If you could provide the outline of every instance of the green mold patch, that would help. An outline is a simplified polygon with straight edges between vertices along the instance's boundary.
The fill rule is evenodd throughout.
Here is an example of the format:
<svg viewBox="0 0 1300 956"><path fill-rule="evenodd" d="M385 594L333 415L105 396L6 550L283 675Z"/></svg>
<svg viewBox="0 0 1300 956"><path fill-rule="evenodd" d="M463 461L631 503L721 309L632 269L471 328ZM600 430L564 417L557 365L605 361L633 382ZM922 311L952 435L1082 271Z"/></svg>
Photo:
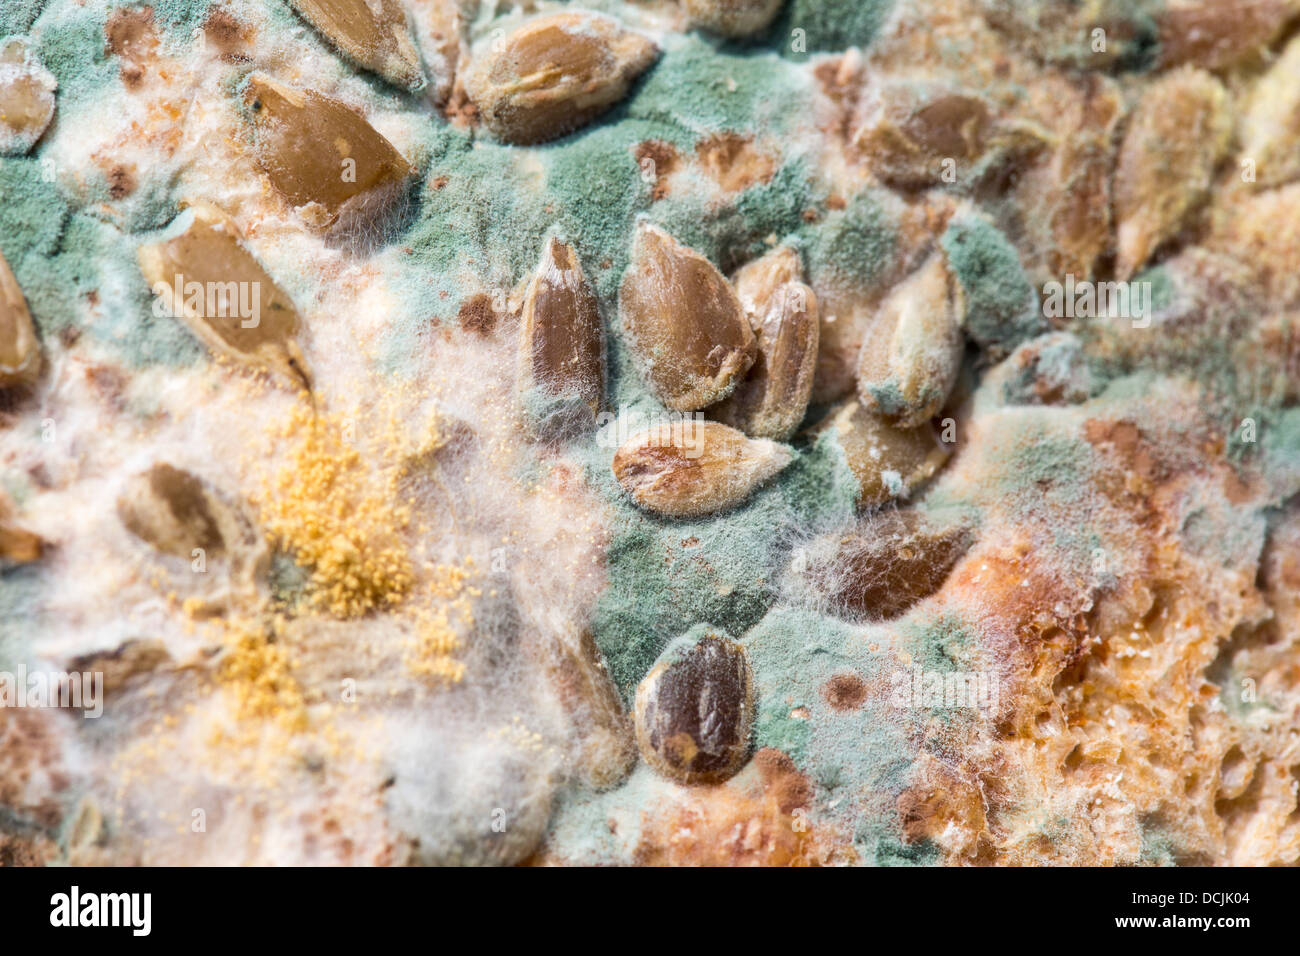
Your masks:
<svg viewBox="0 0 1300 956"><path fill-rule="evenodd" d="M950 267L963 288L967 301L965 327L970 337L980 344L1006 354L1023 342L1047 330L1048 325L1039 308L1037 294L1024 271L1014 245L991 223L976 214L955 218L940 240Z"/></svg>
<svg viewBox="0 0 1300 956"><path fill-rule="evenodd" d="M843 209L830 212L820 223L805 230L803 237L807 269L813 283L844 288L869 285L878 280L897 247L898 233L890 208L891 198L882 190L868 189L854 195Z"/></svg>
<svg viewBox="0 0 1300 956"><path fill-rule="evenodd" d="M795 60L806 59L809 54L841 51L853 46L865 49L871 44L894 6L894 0L789 0L783 15L779 17L770 35L771 42L786 56Z"/></svg>
<svg viewBox="0 0 1300 956"><path fill-rule="evenodd" d="M45 626L41 597L43 590L43 578L39 566L20 566L0 570L0 670L13 671L30 658L30 638Z"/></svg>
<svg viewBox="0 0 1300 956"><path fill-rule="evenodd" d="M60 5L56 13L52 11L38 19L34 27L37 56L58 81L58 111L55 121L66 120L71 107L84 110L94 98L97 92L105 89L118 72L116 60L107 53L105 34L106 13L104 7Z"/></svg>
<svg viewBox="0 0 1300 956"><path fill-rule="evenodd" d="M6 0L0 7L0 36L26 33L34 23L50 0Z"/></svg>

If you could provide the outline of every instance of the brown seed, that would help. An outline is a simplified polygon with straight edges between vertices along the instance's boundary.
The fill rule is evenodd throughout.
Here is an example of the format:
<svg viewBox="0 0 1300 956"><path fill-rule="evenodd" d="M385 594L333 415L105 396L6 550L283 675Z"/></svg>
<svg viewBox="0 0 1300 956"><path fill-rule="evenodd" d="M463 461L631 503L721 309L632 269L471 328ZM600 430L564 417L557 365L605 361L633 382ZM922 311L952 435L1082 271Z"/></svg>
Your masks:
<svg viewBox="0 0 1300 956"><path fill-rule="evenodd" d="M607 789L617 785L631 772L636 762L636 747L631 723L610 677L598 647L589 632L583 632L575 649L557 640L547 667L551 681L571 718L577 746L577 774L585 784L595 789Z"/></svg>
<svg viewBox="0 0 1300 956"><path fill-rule="evenodd" d="M536 436L569 432L576 427L590 427L603 404L605 381L603 327L595 296L572 247L553 238L546 241L540 263L526 291L522 312L517 383L525 425Z"/></svg>
<svg viewBox="0 0 1300 956"><path fill-rule="evenodd" d="M788 447L765 439L751 439L731 427L712 422L687 420L648 429L630 438L615 454L612 467L615 478L638 505L656 513L674 517L696 517L728 509L743 503L756 488L782 470L794 459Z"/></svg>
<svg viewBox="0 0 1300 956"><path fill-rule="evenodd" d="M620 287L619 310L629 343L650 384L662 402L675 411L693 411L709 406L729 395L753 363L756 350L755 338L734 289L709 260L684 246L657 227L643 221L638 225L631 263Z"/></svg>
<svg viewBox="0 0 1300 956"><path fill-rule="evenodd" d="M617 19L586 11L557 13L535 18L503 38L493 37L479 45L464 84L484 123L497 137L510 143L531 144L555 138L586 124L625 97L633 80L653 63L659 52L654 42L622 27Z"/></svg>
<svg viewBox="0 0 1300 956"><path fill-rule="evenodd" d="M25 39L11 37L0 41L0 155L26 153L41 137L52 119L56 105L57 80L36 58Z"/></svg>
<svg viewBox="0 0 1300 956"><path fill-rule="evenodd" d="M195 205L188 213L191 221L178 236L156 243L139 247L138 258L145 279L174 314L212 350L244 364L271 371L296 386L311 389L311 377L297 340L302 320L292 302L242 244L240 233L230 218L213 206Z"/></svg>
<svg viewBox="0 0 1300 956"><path fill-rule="evenodd" d="M202 549L206 558L219 558L227 552L228 546L238 539L233 517L227 507L193 474L165 463L159 463L128 481L117 501L117 514L127 530L162 553L190 560L195 549Z"/></svg>
<svg viewBox="0 0 1300 956"><path fill-rule="evenodd" d="M636 741L645 760L660 774L685 784L711 784L730 778L743 766L749 755L754 705L752 672L743 646L708 628L698 628L671 643L638 687L635 698Z"/></svg>
<svg viewBox="0 0 1300 956"><path fill-rule="evenodd" d="M942 253L935 253L921 268L894 290L873 322L862 347L857 374L857 389L864 406L902 428L911 428L926 421L939 411L956 381L964 350L964 338L959 325L965 310L963 292L950 273Z"/></svg>
<svg viewBox="0 0 1300 956"><path fill-rule="evenodd" d="M355 63L378 74L394 85L409 90L417 90L425 84L418 53L408 30L406 12L399 0L290 0L291 5L334 46Z"/></svg>
<svg viewBox="0 0 1300 956"><path fill-rule="evenodd" d="M820 428L819 432L829 432L841 447L847 463L860 485L859 508L872 508L891 500L908 496L936 473L950 454L948 447L939 441L930 423L907 429L895 427L864 408L860 402L851 400L841 404Z"/></svg>
<svg viewBox="0 0 1300 956"><path fill-rule="evenodd" d="M38 376L41 368L40 349L33 322L21 290L5 258L0 253L0 389L32 384Z"/></svg>
<svg viewBox="0 0 1300 956"><path fill-rule="evenodd" d="M1202 70L1184 66L1151 83L1139 101L1120 149L1114 187L1118 245L1117 274L1122 281L1131 277L1160 245L1176 233L1188 215L1206 198L1215 166L1226 151L1232 131L1230 99L1221 82Z"/></svg>
<svg viewBox="0 0 1300 956"><path fill-rule="evenodd" d="M276 189L314 229L341 230L359 227L382 214L401 194L413 169L400 153L355 110L341 102L309 89L295 89L278 83L259 73L249 77L244 97L257 132L254 159Z"/></svg>
<svg viewBox="0 0 1300 956"><path fill-rule="evenodd" d="M1257 188L1271 188L1300 177L1300 37L1290 42L1282 54L1252 90L1241 118L1241 161L1252 166Z"/></svg>
<svg viewBox="0 0 1300 956"><path fill-rule="evenodd" d="M784 0L684 0L684 6L692 25L705 28L729 37L743 37L752 35L766 28L774 19Z"/></svg>
<svg viewBox="0 0 1300 956"><path fill-rule="evenodd" d="M816 296L800 279L803 274L796 251L783 246L741 269L734 284L756 337L757 356L753 366L733 394L711 410L712 416L754 437L784 440L792 434L804 417L812 389L818 351L820 322Z"/></svg>
<svg viewBox="0 0 1300 956"><path fill-rule="evenodd" d="M1296 11L1294 0L1172 0L1157 15L1160 47L1159 64L1163 68L1189 64L1213 70L1226 68L1268 44Z"/></svg>
<svg viewBox="0 0 1300 956"><path fill-rule="evenodd" d="M971 533L965 525L941 527L931 523L922 515L914 510L885 511L871 517L853 533L814 543L804 574L817 590L828 597L834 611L848 616L872 619L892 619L940 589L953 567L971 545Z"/></svg>

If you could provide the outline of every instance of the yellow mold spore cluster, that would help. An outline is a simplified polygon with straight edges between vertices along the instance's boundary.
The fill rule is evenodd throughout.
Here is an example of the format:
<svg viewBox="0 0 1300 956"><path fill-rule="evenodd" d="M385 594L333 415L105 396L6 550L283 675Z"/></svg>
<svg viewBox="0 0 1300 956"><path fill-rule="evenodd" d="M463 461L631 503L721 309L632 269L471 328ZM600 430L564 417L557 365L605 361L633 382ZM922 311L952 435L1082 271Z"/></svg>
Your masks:
<svg viewBox="0 0 1300 956"><path fill-rule="evenodd" d="M467 585L471 572L468 567L440 565L434 568L429 587L433 600L431 609L422 608L415 612L415 635L407 644L404 663L409 673L416 677L459 684L465 673L465 665L454 656L461 646L460 631L474 627L474 620L471 599L482 594L479 588Z"/></svg>
<svg viewBox="0 0 1300 956"><path fill-rule="evenodd" d="M347 423L340 416L319 414L307 405L297 405L272 435L291 447L286 462L266 480L256 500L263 525L273 543L288 550L309 572L313 605L339 618L352 618L398 605L410 592L414 579L411 556L402 536L411 520L410 509L400 503L396 490L401 471L388 461L370 462L347 440Z"/></svg>
<svg viewBox="0 0 1300 956"><path fill-rule="evenodd" d="M265 627L231 624L226 649L217 668L217 678L220 685L233 695L236 716L240 720L273 720L288 732L296 732L307 728L307 715L303 692L292 672L292 664L287 651Z"/></svg>

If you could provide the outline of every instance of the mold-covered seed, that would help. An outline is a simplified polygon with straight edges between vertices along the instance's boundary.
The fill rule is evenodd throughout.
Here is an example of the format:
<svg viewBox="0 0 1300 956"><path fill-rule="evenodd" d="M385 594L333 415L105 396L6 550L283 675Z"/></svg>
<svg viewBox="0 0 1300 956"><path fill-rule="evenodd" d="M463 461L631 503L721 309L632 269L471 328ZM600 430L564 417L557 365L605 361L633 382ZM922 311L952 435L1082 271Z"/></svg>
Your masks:
<svg viewBox="0 0 1300 956"><path fill-rule="evenodd" d="M128 531L164 554L191 560L194 549L202 549L207 559L223 557L238 535L232 535L233 519L228 509L199 478L189 472L165 463L160 463L128 480L117 500L117 514Z"/></svg>
<svg viewBox="0 0 1300 956"><path fill-rule="evenodd" d="M182 215L190 217L183 230L172 238L140 247L138 257L144 277L172 314L182 320L209 348L242 364L271 371L296 386L310 389L311 379L297 339L302 321L292 302L243 245L237 227L224 213L212 206L197 205Z"/></svg>
<svg viewBox="0 0 1300 956"><path fill-rule="evenodd" d="M973 539L969 528L963 525L936 526L915 510L885 511L872 516L852 533L813 544L804 573L811 585L828 598L833 610L852 617L876 619L894 618L940 589L956 562L968 549Z"/></svg>
<svg viewBox="0 0 1300 956"><path fill-rule="evenodd" d="M709 260L681 244L659 228L643 221L637 227L632 259L619 292L620 315L633 352L652 388L664 404L677 411L694 411L716 403L731 393L754 361L756 346L750 323L733 288Z"/></svg>
<svg viewBox="0 0 1300 956"><path fill-rule="evenodd" d="M1227 68L1269 43L1296 12L1295 0L1172 0L1156 14L1159 43L1159 65L1163 68L1189 64L1213 70Z"/></svg>
<svg viewBox="0 0 1300 956"><path fill-rule="evenodd" d="M603 328L595 296L573 248L553 237L546 242L540 262L526 292L522 310L517 382L524 424L534 436L543 437L591 426L603 403L605 377Z"/></svg>
<svg viewBox="0 0 1300 956"><path fill-rule="evenodd" d="M684 7L693 26L702 27L729 37L740 37L751 36L766 28L774 19L784 0L684 0Z"/></svg>
<svg viewBox="0 0 1300 956"><path fill-rule="evenodd" d="M56 105L57 79L38 61L25 38L10 37L0 40L0 155L26 153L43 135L53 116Z"/></svg>
<svg viewBox="0 0 1300 956"><path fill-rule="evenodd" d="M0 389L31 384L39 374L41 366L39 345L32 319L21 290L5 258L0 253Z"/></svg>
<svg viewBox="0 0 1300 956"><path fill-rule="evenodd" d="M829 431L842 449L849 467L857 479L860 487L859 508L872 508L894 499L907 497L935 474L950 455L948 447L940 442L930 422L911 428L897 428L866 409L855 399L841 404L818 430Z"/></svg>
<svg viewBox="0 0 1300 956"><path fill-rule="evenodd" d="M484 39L473 53L473 61L465 80L466 90L487 127L500 139L517 144L531 144L555 138L582 126L624 98L632 82L654 62L659 50L650 39L623 28L617 20L602 14L575 11L551 14L535 18L502 38L495 36Z"/></svg>
<svg viewBox="0 0 1300 956"><path fill-rule="evenodd" d="M1251 92L1241 119L1241 160L1253 169L1257 188L1270 188L1300 177L1300 37L1289 42L1285 50Z"/></svg>
<svg viewBox="0 0 1300 956"><path fill-rule="evenodd" d="M797 252L789 247L780 247L738 271L734 286L756 337L756 360L746 376L729 398L710 409L713 417L754 437L784 440L795 431L805 414L812 389L818 351L820 322L816 295L802 280L802 270Z"/></svg>
<svg viewBox="0 0 1300 956"><path fill-rule="evenodd" d="M635 705L637 743L645 760L658 772L671 779L687 784L718 783L732 776L744 765L749 753L754 704L752 673L744 647L703 626L672 642L636 690Z"/></svg>
<svg viewBox="0 0 1300 956"><path fill-rule="evenodd" d="M399 0L290 0L291 5L336 48L359 66L376 73L394 85L409 90L419 89L425 82L418 53L408 30L406 12Z"/></svg>
<svg viewBox="0 0 1300 956"><path fill-rule="evenodd" d="M874 320L862 347L857 376L858 393L865 407L901 427L915 427L933 416L943 404L956 380L965 347L960 323L964 310L962 290L952 277L941 253L934 253L922 267L893 291Z"/></svg>
<svg viewBox="0 0 1300 956"><path fill-rule="evenodd" d="M344 103L309 89L293 89L258 73L249 77L244 95L256 132L255 160L275 188L313 228L334 231L353 231L382 214L399 198L413 169L394 146L371 126L361 114Z"/></svg>
<svg viewBox="0 0 1300 956"><path fill-rule="evenodd" d="M571 717L576 741L576 769L578 777L587 785L596 789L606 789L617 785L632 771L636 761L636 747L631 723L591 633L584 631L575 647L571 648L561 641L555 641L547 668L550 679L564 707Z"/></svg>
<svg viewBox="0 0 1300 956"><path fill-rule="evenodd" d="M708 421L686 420L647 429L632 437L615 453L612 466L614 476L636 504L648 510L672 517L695 517L730 509L744 502L755 489L785 468L793 459L793 452L786 446L764 439L752 439L728 426Z"/></svg>
<svg viewBox="0 0 1300 956"><path fill-rule="evenodd" d="M1176 234L1187 216L1206 198L1215 166L1226 151L1232 131L1229 96L1222 83L1202 70L1184 66L1151 83L1139 101L1120 149L1114 185L1118 251L1116 270L1121 281L1129 279L1161 244Z"/></svg>

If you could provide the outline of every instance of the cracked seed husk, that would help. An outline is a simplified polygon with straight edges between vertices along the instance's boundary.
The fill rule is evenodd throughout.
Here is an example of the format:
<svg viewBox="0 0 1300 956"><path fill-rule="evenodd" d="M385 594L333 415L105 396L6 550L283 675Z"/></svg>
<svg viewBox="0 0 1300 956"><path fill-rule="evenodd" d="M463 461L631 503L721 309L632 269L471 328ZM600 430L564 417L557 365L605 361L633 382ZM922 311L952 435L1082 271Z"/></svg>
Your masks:
<svg viewBox="0 0 1300 956"><path fill-rule="evenodd" d="M659 48L648 38L623 28L618 21L606 15L583 11L557 13L537 17L502 38L490 37L479 44L465 80L466 91L487 127L501 140L516 144L532 144L559 137L587 123L625 97L632 82L654 62Z"/></svg>
<svg viewBox="0 0 1300 956"><path fill-rule="evenodd" d="M671 643L635 691L636 741L647 763L665 777L686 784L711 784L730 778L743 767L749 755L754 705L753 675L744 646L710 629L696 640L697 629Z"/></svg>
<svg viewBox="0 0 1300 956"><path fill-rule="evenodd" d="M0 389L29 385L38 377L41 367L40 350L35 328L23 294L6 260L0 253Z"/></svg>
<svg viewBox="0 0 1300 956"><path fill-rule="evenodd" d="M25 38L11 37L0 41L0 154L20 155L29 151L45 132L53 116L56 106L57 80L36 58Z"/></svg>
<svg viewBox="0 0 1300 956"><path fill-rule="evenodd" d="M1284 184L1300 176L1300 37L1289 42L1285 50L1251 92L1241 118L1241 158L1253 164L1256 188L1264 189Z"/></svg>
<svg viewBox="0 0 1300 956"><path fill-rule="evenodd" d="M164 554L190 559L195 549L202 549L207 558L218 558L226 553L232 520L225 505L216 498L199 478L189 472L165 463L159 463L128 481L117 501L117 514L128 531Z"/></svg>
<svg viewBox="0 0 1300 956"><path fill-rule="evenodd" d="M925 422L941 408L956 381L964 351L964 338L959 324L964 311L964 298L959 285L952 277L941 253L935 253L919 270L903 282L887 297L863 342L857 373L857 392L865 407L900 427L909 428Z"/></svg>
<svg viewBox="0 0 1300 956"><path fill-rule="evenodd" d="M781 7L783 0L684 0L684 6L692 26L702 27L728 37L744 37L753 35L769 26Z"/></svg>
<svg viewBox="0 0 1300 956"><path fill-rule="evenodd" d="M423 86L425 82L418 53L408 29L406 12L399 0L289 0L292 6L342 53L358 65L379 75L397 87L414 91Z"/></svg>
<svg viewBox="0 0 1300 956"><path fill-rule="evenodd" d="M969 528L962 524L938 526L915 510L885 510L866 519L862 525L847 535L836 534L813 544L804 574L812 586L828 599L834 612L854 618L887 619L899 616L920 601L938 591L961 556L969 549L973 537Z"/></svg>
<svg viewBox="0 0 1300 956"><path fill-rule="evenodd" d="M1228 147L1232 131L1229 96L1222 83L1204 71L1185 66L1155 81L1145 92L1132 117L1119 152L1114 184L1118 250L1116 272L1119 279L1128 280L1162 243L1174 236L1187 218L1207 197L1213 171Z"/></svg>
<svg viewBox="0 0 1300 956"><path fill-rule="evenodd" d="M256 130L255 160L275 188L312 228L331 231L357 229L382 216L398 200L413 169L403 156L352 107L312 90L290 88L258 73L249 77L244 97Z"/></svg>
<svg viewBox="0 0 1300 956"><path fill-rule="evenodd" d="M647 429L630 438L615 454L611 468L616 479L637 505L650 511L672 517L697 517L729 509L743 503L755 489L781 471L794 459L790 448L766 439L752 439L728 425L690 419Z"/></svg>
<svg viewBox="0 0 1300 956"><path fill-rule="evenodd" d="M752 368L730 396L710 411L713 417L754 437L783 440L791 436L804 417L812 389L818 351L820 322L816 295L803 281L798 254L788 247L780 247L742 269L735 278L736 290L756 337L756 357Z"/></svg>
<svg viewBox="0 0 1300 956"><path fill-rule="evenodd" d="M847 464L859 482L860 492L858 506L863 509L876 507L888 501L907 497L935 474L948 458L950 450L938 437L930 423L926 422L914 428L898 428L869 411L858 400L847 400L832 412L818 431L831 431L844 453Z"/></svg>
<svg viewBox="0 0 1300 956"><path fill-rule="evenodd" d="M138 258L142 273L156 295L160 295L170 311L214 351L243 365L271 371L293 385L310 390L311 376L297 340L302 319L290 299L244 247L237 227L223 212L209 205L195 205L187 213L191 218L184 231L170 239L139 247Z"/></svg>
<svg viewBox="0 0 1300 956"><path fill-rule="evenodd" d="M695 411L716 403L730 394L754 361L756 346L753 331L733 287L709 260L681 244L659 228L643 221L638 225L631 262L619 291L619 311L631 348L650 386L665 405L676 411Z"/></svg>
<svg viewBox="0 0 1300 956"><path fill-rule="evenodd" d="M603 328L596 298L573 247L552 237L546 241L540 262L527 289L521 316L517 383L524 425L534 437L569 434L592 426L604 400L605 378Z"/></svg>

